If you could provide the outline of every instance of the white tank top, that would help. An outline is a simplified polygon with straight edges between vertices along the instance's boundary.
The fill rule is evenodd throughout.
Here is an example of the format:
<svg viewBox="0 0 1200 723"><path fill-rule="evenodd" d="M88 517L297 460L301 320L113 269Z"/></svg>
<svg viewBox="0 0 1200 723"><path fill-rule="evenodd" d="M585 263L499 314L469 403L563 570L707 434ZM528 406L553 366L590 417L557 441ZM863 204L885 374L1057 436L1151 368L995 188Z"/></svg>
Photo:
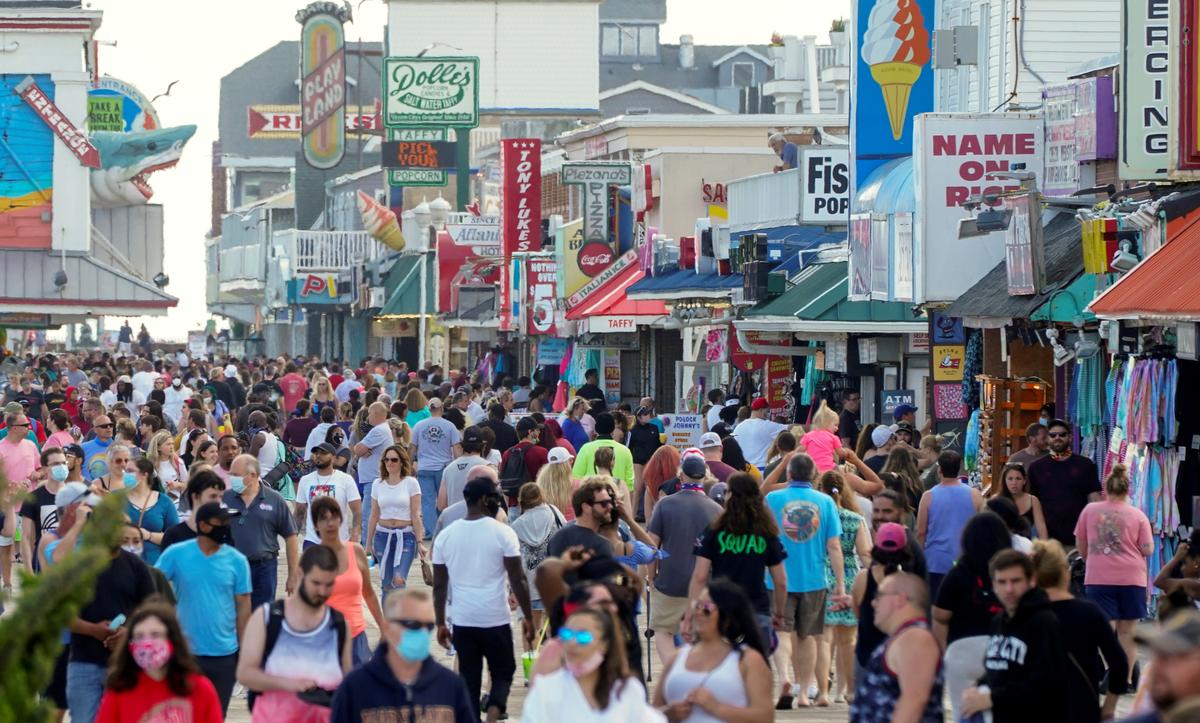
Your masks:
<svg viewBox="0 0 1200 723"><path fill-rule="evenodd" d="M263 431L266 440L257 453L257 460L259 464L261 475L264 475L279 464L278 453L278 441L276 436L272 432Z"/></svg>
<svg viewBox="0 0 1200 723"><path fill-rule="evenodd" d="M738 650L733 650L711 671L689 671L686 666L692 646L681 647L666 678L665 697L668 703L682 702L693 689L703 687L712 693L716 700L721 703L742 708L748 706L748 695L739 670L740 655ZM683 723L720 723L720 719L711 716L698 706L693 706L691 714Z"/></svg>

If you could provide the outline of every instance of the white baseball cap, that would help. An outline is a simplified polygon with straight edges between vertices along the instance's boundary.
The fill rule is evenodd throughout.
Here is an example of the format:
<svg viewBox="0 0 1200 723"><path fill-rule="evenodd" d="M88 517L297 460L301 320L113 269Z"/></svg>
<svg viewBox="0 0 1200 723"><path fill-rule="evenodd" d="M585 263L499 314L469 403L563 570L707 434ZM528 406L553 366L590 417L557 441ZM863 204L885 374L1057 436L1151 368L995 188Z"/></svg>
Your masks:
<svg viewBox="0 0 1200 723"><path fill-rule="evenodd" d="M872 441L875 447L881 447L891 439L894 434L894 430L891 426L881 425L875 428L871 434Z"/></svg>
<svg viewBox="0 0 1200 723"><path fill-rule="evenodd" d="M237 376L237 369L235 365L230 364L225 367L224 372L224 376L227 378L231 378Z"/></svg>
<svg viewBox="0 0 1200 723"><path fill-rule="evenodd" d="M559 447L554 447L548 451L547 458L549 463L553 464L558 463L565 463L571 461L571 456L566 449Z"/></svg>
<svg viewBox="0 0 1200 723"><path fill-rule="evenodd" d="M722 441L719 435L713 432L703 433L699 441L699 446L701 449L705 449L717 447L722 447Z"/></svg>

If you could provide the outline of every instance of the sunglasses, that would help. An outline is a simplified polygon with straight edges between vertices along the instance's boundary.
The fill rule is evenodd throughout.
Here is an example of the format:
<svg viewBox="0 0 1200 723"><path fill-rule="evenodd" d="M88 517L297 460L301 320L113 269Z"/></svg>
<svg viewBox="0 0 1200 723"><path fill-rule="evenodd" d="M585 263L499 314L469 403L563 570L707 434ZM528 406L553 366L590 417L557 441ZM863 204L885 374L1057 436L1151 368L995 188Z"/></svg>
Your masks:
<svg viewBox="0 0 1200 723"><path fill-rule="evenodd" d="M575 630L564 627L559 630L558 639L564 643L574 642L581 646L586 646L595 641L596 637L591 631L585 630Z"/></svg>
<svg viewBox="0 0 1200 723"><path fill-rule="evenodd" d="M706 616L712 615L716 608L715 602L697 600L692 603L692 609Z"/></svg>
<svg viewBox="0 0 1200 723"><path fill-rule="evenodd" d="M28 423L14 423L11 427L16 428L28 427L31 425Z"/></svg>
<svg viewBox="0 0 1200 723"><path fill-rule="evenodd" d="M606 500L596 500L591 503L593 506L606 507L610 507L614 505L614 501L610 499Z"/></svg>
<svg viewBox="0 0 1200 723"><path fill-rule="evenodd" d="M1071 435L1069 432L1049 432L1047 437L1054 438L1067 438Z"/></svg>
<svg viewBox="0 0 1200 723"><path fill-rule="evenodd" d="M402 627L406 630L417 631L423 629L431 632L436 626L434 622L430 622L411 619L389 619L389 622L396 624Z"/></svg>
<svg viewBox="0 0 1200 723"><path fill-rule="evenodd" d="M384 460L386 462L400 462L401 458L392 456L394 457L385 457Z"/></svg>
<svg viewBox="0 0 1200 723"><path fill-rule="evenodd" d="M111 428L114 426L111 422L107 424L102 424L94 425L98 428Z"/></svg>
<svg viewBox="0 0 1200 723"><path fill-rule="evenodd" d="M117 465L124 465L128 463L130 459L127 458L123 459L116 459L112 460L112 464Z"/></svg>

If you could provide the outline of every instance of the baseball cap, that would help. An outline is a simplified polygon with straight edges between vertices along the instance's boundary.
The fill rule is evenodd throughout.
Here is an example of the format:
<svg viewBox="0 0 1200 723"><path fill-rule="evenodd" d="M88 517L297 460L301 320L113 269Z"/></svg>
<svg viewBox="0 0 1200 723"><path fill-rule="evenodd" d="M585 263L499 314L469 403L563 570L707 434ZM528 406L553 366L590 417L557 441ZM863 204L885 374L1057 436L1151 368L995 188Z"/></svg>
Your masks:
<svg viewBox="0 0 1200 723"><path fill-rule="evenodd" d="M205 522L210 522L213 520L227 521L240 513L236 510L225 507L219 502L210 502L204 504L197 508L194 515L194 519L196 523Z"/></svg>
<svg viewBox="0 0 1200 723"><path fill-rule="evenodd" d="M85 457L84 453L81 446L77 444L68 444L63 447L64 454L76 457L81 459Z"/></svg>
<svg viewBox="0 0 1200 723"><path fill-rule="evenodd" d="M707 432L700 437L699 446L701 449L705 449L722 446L722 442L721 438L718 434L711 432Z"/></svg>
<svg viewBox="0 0 1200 723"><path fill-rule="evenodd" d="M902 417L910 413L915 413L918 409L918 407L907 404L899 404L894 410L893 414L894 418L898 420Z"/></svg>
<svg viewBox="0 0 1200 723"><path fill-rule="evenodd" d="M903 549L907 543L907 533L904 527L897 523L888 522L881 525L877 531L875 537L875 545L882 550L893 552Z"/></svg>
<svg viewBox="0 0 1200 723"><path fill-rule="evenodd" d="M900 431L915 432L915 426L911 422L903 421L896 424L895 427L896 431Z"/></svg>
<svg viewBox="0 0 1200 723"><path fill-rule="evenodd" d="M871 439L875 447L879 447L884 445L891 439L894 434L892 427L885 425L879 425L871 432Z"/></svg>
<svg viewBox="0 0 1200 723"><path fill-rule="evenodd" d="M737 397L732 397L727 399L724 403L725 407L736 407L740 406L740 399Z"/></svg>
<svg viewBox="0 0 1200 723"><path fill-rule="evenodd" d="M522 436L527 435L530 431L541 428L541 426L534 418L526 416L518 420L516 427L517 432Z"/></svg>
<svg viewBox="0 0 1200 723"><path fill-rule="evenodd" d="M329 443L324 442L314 446L310 449L310 453L320 451L333 455L336 454L336 449Z"/></svg>
<svg viewBox="0 0 1200 723"><path fill-rule="evenodd" d="M639 407L636 411L635 416L653 416L653 409L646 407Z"/></svg>
<svg viewBox="0 0 1200 723"><path fill-rule="evenodd" d="M684 449L684 451L681 454L681 458L691 456L696 456L704 459L703 453L701 449L695 447Z"/></svg>
<svg viewBox="0 0 1200 723"><path fill-rule="evenodd" d="M561 447L554 447L548 451L547 457L548 463L554 464L557 463L565 463L571 461L571 456L567 450Z"/></svg>
<svg viewBox="0 0 1200 723"><path fill-rule="evenodd" d="M1160 627L1144 626L1135 634L1136 641L1145 644L1157 653L1171 655L1189 652L1200 647L1200 610L1182 610L1172 615Z"/></svg>
<svg viewBox="0 0 1200 723"><path fill-rule="evenodd" d="M768 408L769 405L766 399L762 397L760 397L753 400L751 407L752 411L756 411Z"/></svg>
<svg viewBox="0 0 1200 723"><path fill-rule="evenodd" d="M483 440L483 437L480 430L477 426L471 426L462 431L462 443L467 444L482 444Z"/></svg>
<svg viewBox="0 0 1200 723"><path fill-rule="evenodd" d="M701 479L706 476L708 469L706 462L703 458L693 455L689 455L681 459L681 470L684 476L693 479Z"/></svg>
<svg viewBox="0 0 1200 723"><path fill-rule="evenodd" d="M227 378L231 378L237 376L237 369L235 365L231 364L224 367L224 376Z"/></svg>
<svg viewBox="0 0 1200 723"><path fill-rule="evenodd" d="M59 509L64 509L88 496L89 492L88 486L81 482L68 482L63 485L55 495L55 506Z"/></svg>
<svg viewBox="0 0 1200 723"><path fill-rule="evenodd" d="M443 407L443 403L441 399L437 397L434 397L428 400L428 407L432 409L432 408L436 408L440 409Z"/></svg>

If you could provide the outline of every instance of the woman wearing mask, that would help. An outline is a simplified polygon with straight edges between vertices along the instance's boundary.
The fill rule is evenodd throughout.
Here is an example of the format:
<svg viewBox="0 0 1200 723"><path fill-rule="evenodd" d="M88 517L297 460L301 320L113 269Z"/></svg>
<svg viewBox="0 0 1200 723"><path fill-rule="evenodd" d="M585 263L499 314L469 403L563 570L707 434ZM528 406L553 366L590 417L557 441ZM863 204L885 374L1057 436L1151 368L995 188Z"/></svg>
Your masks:
<svg viewBox="0 0 1200 723"><path fill-rule="evenodd" d="M1068 688L1065 692L1071 701L1069 723L1097 723L1114 718L1118 696L1124 692L1128 669L1128 659L1102 610L1093 602L1075 598L1069 591L1070 577L1066 552L1059 541L1042 539L1034 543L1032 555L1037 586L1046 592L1051 602L1050 607L1060 623L1064 646L1071 664L1068 668ZM1110 668L1103 708L1096 701L1106 666Z"/></svg>
<svg viewBox="0 0 1200 723"><path fill-rule="evenodd" d="M103 496L113 491L125 489L126 470L131 460L130 448L125 445L114 442L107 448L107 461L108 473L104 476L93 480L91 484L92 492ZM130 486L133 482L132 472L129 472Z"/></svg>
<svg viewBox="0 0 1200 723"><path fill-rule="evenodd" d="M138 723L149 720L159 720L157 712L172 712L190 723L220 723L223 719L219 698L213 685L201 672L190 652L173 608L162 602L147 602L134 612L115 646L107 677L106 690L100 702L96 723Z"/></svg>
<svg viewBox="0 0 1200 723"><path fill-rule="evenodd" d="M148 449L147 457L154 465L160 479L165 486L168 494L173 500L178 500L186 487L187 477L186 465L176 452L174 440L168 431L162 429L152 437Z"/></svg>
<svg viewBox="0 0 1200 723"><path fill-rule="evenodd" d="M525 701L521 719L526 723L548 723L563 720L566 715L574 723L663 721L662 716L646 704L644 688L639 680L631 675L613 616L606 612L585 608L572 613L557 633L563 648L563 668L540 677Z"/></svg>
<svg viewBox="0 0 1200 723"><path fill-rule="evenodd" d="M341 507L333 497L321 496L313 500L309 512L321 544L328 546L338 555L338 573L327 604L344 615L352 638L352 659L356 667L370 658L370 652L362 608L364 601L378 628L383 629L385 624L379 599L374 593L366 554L360 545L354 541L343 542L340 537L340 530L343 519Z"/></svg>
<svg viewBox="0 0 1200 723"><path fill-rule="evenodd" d="M1029 484L1027 472L1024 466L1020 464L1006 464L1002 471L1002 485L999 492L999 496L1008 498L1014 502L1020 515L1028 522L1030 528L1039 539L1049 539L1041 504L1037 497L1029 493Z"/></svg>
<svg viewBox="0 0 1200 723"><path fill-rule="evenodd" d="M818 686L817 706L829 705L828 684L831 664L836 666L837 702L841 703L852 697L854 688L853 666L855 637L858 621L853 609L834 607L832 600L836 582L833 569L826 560L826 575L828 594L826 599L824 635L818 644L818 657L816 671ZM821 475L819 482L822 491L833 498L838 510L842 533L840 539L844 563L844 579L856 579L860 568L860 562L869 560L872 544L868 525L859 511L856 494L847 486L841 473L831 470Z"/></svg>
<svg viewBox="0 0 1200 723"><path fill-rule="evenodd" d="M379 474L371 488L371 509L368 525L368 555L380 564L381 596L385 597L393 588L404 588L414 558L425 554L423 540L424 530L420 504L421 494L419 483L414 476L411 459L406 449L398 446L391 446L384 450L380 461Z"/></svg>
<svg viewBox="0 0 1200 723"><path fill-rule="evenodd" d="M337 451L333 459L334 469L345 472L349 466L352 459L352 452L346 441L346 433L341 427L335 424L326 429L325 442L332 445Z"/></svg>
<svg viewBox="0 0 1200 723"><path fill-rule="evenodd" d="M1130 480L1125 465L1116 464L1104 482L1108 499L1088 504L1081 513L1074 529L1078 551L1086 562L1085 583L1088 598L1099 605L1113 626L1129 661L1136 660L1135 629L1139 620L1146 617L1146 584L1148 577L1147 559L1155 549L1149 520L1143 512L1129 503Z"/></svg>
<svg viewBox="0 0 1200 723"><path fill-rule="evenodd" d="M156 473L154 464L148 459L143 458L134 461L134 471L125 473L124 483L127 489L126 513L130 521L140 530L144 547L143 558L147 564L153 565L161 553L161 544L165 531L179 523L178 514L174 503L166 493Z"/></svg>
<svg viewBox="0 0 1200 723"><path fill-rule="evenodd" d="M415 387L408 390L403 401L408 409L404 420L410 428L414 427L417 423L431 416L428 406L428 400L422 391Z"/></svg>
<svg viewBox="0 0 1200 723"><path fill-rule="evenodd" d="M982 512L971 518L964 527L961 539L961 554L942 582L932 608L933 632L944 649L945 683L953 710L953 720L961 720L962 692L974 685L984 674L983 660L990 634L992 618L1004 608L992 589L988 563L998 551L1011 548L1011 534L1001 518L990 512Z"/></svg>
<svg viewBox="0 0 1200 723"><path fill-rule="evenodd" d="M747 599L740 586L727 579L711 581L691 605L693 643L679 648L673 658L664 664L665 673L660 678L654 701L671 721L749 723L772 720L773 716L771 696L772 675L766 661L768 651Z"/></svg>

